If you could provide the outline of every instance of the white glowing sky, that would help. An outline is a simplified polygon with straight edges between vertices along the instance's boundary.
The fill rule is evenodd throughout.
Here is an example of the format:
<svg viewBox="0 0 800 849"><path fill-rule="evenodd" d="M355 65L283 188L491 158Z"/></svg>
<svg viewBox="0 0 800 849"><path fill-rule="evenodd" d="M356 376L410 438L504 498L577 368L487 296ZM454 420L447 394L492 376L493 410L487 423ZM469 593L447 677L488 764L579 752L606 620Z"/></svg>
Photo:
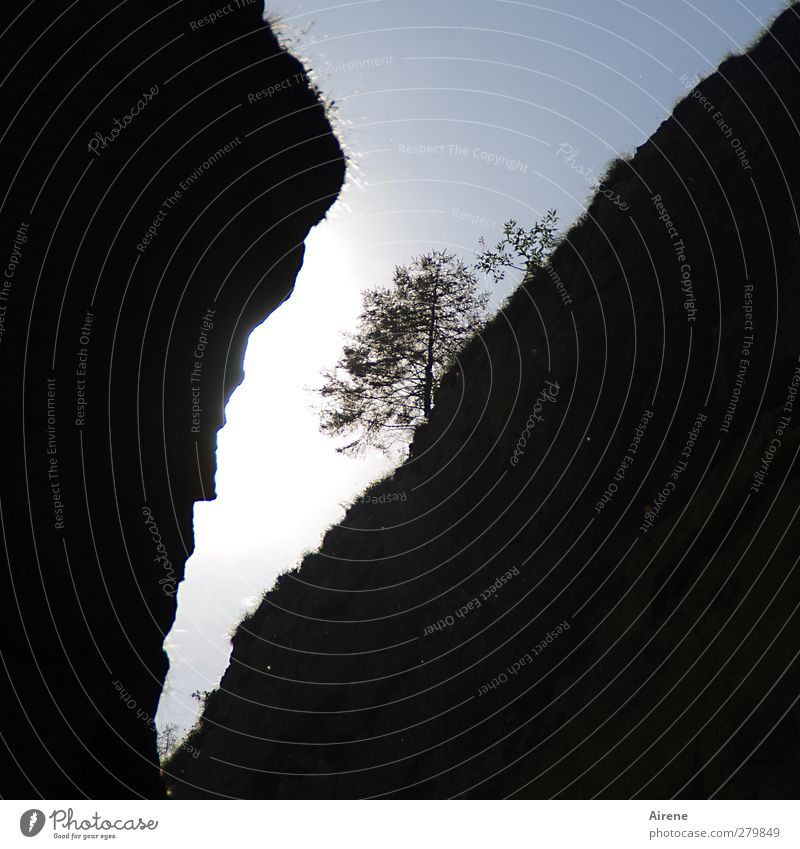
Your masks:
<svg viewBox="0 0 800 849"><path fill-rule="evenodd" d="M230 656L229 631L276 577L317 544L324 529L343 515L342 506L389 467L385 459L374 454L357 460L337 455L331 442L319 434L306 386L318 385L320 370L336 361L341 345L340 330L353 327L362 288L388 282L395 265L433 247L451 249L469 260L480 236L498 237L500 223L512 217L525 224L556 206L565 225L576 218L590 192L587 181L555 155L562 141L579 150L578 163L598 177L614 154L629 152L648 137L686 91L680 75L709 74L728 51L741 51L784 4L779 0L636 0L553 0L549 5L498 0L370 0L325 6L316 0L270 1L268 11L280 14L297 38L292 46L315 71L325 95L336 100L340 133L352 157L351 181L328 219L312 231L294 294L251 335L245 361L245 379L227 407L228 422L218 438L217 501L195 505L196 549L178 594L178 619L167 640L171 668L157 721L189 727L197 710L190 692L215 688ZM525 163L524 173L488 163L475 150ZM444 153L408 154L412 145L444 146ZM467 156L451 153L452 144L468 150Z"/></svg>
<svg viewBox="0 0 800 849"><path fill-rule="evenodd" d="M197 705L189 696L194 689L212 689L228 662L230 629L280 572L292 567L305 549L315 547L323 530L343 516L341 502L353 497L390 466L384 457L375 453L356 460L337 454L330 442L319 434L318 421L309 405L313 399L306 387L318 385L320 368L336 360L341 347L341 330L353 326L358 310L360 280L352 265L353 256L333 227L319 227L309 236L302 276L291 299L274 312L250 338L245 359L245 380L227 406L228 422L218 435L217 500L195 504L195 551L187 567L188 578L178 589L179 617L167 643L172 663L166 702L161 705L159 719L185 725Z"/></svg>

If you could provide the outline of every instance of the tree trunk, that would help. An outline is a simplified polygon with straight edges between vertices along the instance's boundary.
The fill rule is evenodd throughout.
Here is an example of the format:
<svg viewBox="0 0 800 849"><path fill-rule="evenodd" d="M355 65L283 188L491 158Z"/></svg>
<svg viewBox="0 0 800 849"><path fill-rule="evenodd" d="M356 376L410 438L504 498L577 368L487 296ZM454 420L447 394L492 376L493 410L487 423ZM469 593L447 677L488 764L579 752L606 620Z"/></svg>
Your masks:
<svg viewBox="0 0 800 849"><path fill-rule="evenodd" d="M428 331L428 343L425 373L423 407L425 417L428 418L430 414L432 406L433 382L434 350L435 332L436 312L438 293L438 275L436 273L430 308L430 321Z"/></svg>

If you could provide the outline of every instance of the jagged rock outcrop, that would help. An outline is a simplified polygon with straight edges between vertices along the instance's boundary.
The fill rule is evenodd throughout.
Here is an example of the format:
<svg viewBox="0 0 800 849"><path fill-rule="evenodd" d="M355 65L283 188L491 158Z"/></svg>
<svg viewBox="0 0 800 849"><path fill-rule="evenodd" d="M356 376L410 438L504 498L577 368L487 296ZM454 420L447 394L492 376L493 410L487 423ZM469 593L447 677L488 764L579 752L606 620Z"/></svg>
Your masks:
<svg viewBox="0 0 800 849"><path fill-rule="evenodd" d="M175 591L192 548L192 503L212 496L215 441L226 399L240 381L246 337L292 289L307 233L335 200L344 179L344 157L300 63L280 47L257 2L170 4L145 0L112 6L94 1L73 6L10 8L2 40L7 67L3 136L2 248L5 274L0 291L3 474L0 495L4 558L0 591L3 663L2 797L107 798L162 795L153 720L167 668L162 642L175 617Z"/></svg>
<svg viewBox="0 0 800 849"><path fill-rule="evenodd" d="M800 419L798 346L800 18L794 5L745 56L732 58L695 87L631 159L614 163L585 217L570 230L548 270L520 289L446 377L429 423L418 431L407 462L353 507L297 572L285 575L235 635L230 665L190 741L200 756L179 752L169 765L171 792L178 797L451 797L791 797L797 794L798 722L796 691L800 586L795 540L800 490L796 468Z"/></svg>

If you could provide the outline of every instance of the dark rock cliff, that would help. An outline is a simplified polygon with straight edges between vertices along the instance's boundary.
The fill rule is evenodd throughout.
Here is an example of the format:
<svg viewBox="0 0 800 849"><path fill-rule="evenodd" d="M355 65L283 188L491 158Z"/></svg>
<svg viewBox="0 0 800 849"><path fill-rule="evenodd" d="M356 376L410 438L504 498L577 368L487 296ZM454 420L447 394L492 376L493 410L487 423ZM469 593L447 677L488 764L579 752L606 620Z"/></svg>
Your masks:
<svg viewBox="0 0 800 849"><path fill-rule="evenodd" d="M353 507L297 572L286 574L234 636L232 661L191 740L200 757L179 753L168 766L174 796L291 797L411 796L640 797L796 797L798 652L797 515L800 493L796 466L800 417L798 354L800 22L796 5L785 12L746 55L730 59L688 94L633 158L615 163L585 217L570 230L547 271L520 289L444 380L430 422L417 432L407 463Z"/></svg>
<svg viewBox="0 0 800 849"><path fill-rule="evenodd" d="M3 472L0 500L4 562L0 590L3 666L3 797L106 798L162 795L153 722L167 666L161 644L174 619L176 589L192 546L192 502L212 496L215 441L226 399L242 378L242 357L248 334L291 292L308 230L322 218L342 187L344 159L317 96L310 90L301 64L280 47L255 0L227 4L224 14L209 0L170 4L149 1L133 3L30 4L7 18L1 44L9 73L4 82L1 247L5 271L0 290Z"/></svg>

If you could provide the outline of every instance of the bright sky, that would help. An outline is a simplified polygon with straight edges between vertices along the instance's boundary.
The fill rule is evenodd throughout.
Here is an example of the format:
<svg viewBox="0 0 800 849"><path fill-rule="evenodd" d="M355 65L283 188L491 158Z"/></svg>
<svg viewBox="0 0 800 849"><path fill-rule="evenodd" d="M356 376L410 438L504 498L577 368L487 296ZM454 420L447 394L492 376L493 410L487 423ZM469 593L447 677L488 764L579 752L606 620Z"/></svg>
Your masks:
<svg viewBox="0 0 800 849"><path fill-rule="evenodd" d="M267 0L267 12L283 19L291 47L315 73L324 94L335 102L340 134L352 159L349 183L330 216L308 237L306 260L292 297L251 335L245 361L245 379L227 407L227 423L218 438L217 500L195 505L196 548L178 595L178 619L166 642L172 665L158 715L159 726L175 721L183 730L193 724L198 706L190 693L215 688L228 663L231 629L280 572L295 565L306 551L315 549L325 528L343 517L343 506L390 467L383 457L343 458L319 432L306 387L319 384L319 370L336 362L341 345L341 331L354 325L361 289L390 282L394 266L432 248L447 248L470 260L481 235L494 242L505 219L530 223L548 208L557 207L564 227L579 215L596 179L614 156L634 151L667 116L695 76L711 73L727 53L742 51L785 4L782 0L551 0L539 3L510 0L374 0L328 5L319 0Z"/></svg>

